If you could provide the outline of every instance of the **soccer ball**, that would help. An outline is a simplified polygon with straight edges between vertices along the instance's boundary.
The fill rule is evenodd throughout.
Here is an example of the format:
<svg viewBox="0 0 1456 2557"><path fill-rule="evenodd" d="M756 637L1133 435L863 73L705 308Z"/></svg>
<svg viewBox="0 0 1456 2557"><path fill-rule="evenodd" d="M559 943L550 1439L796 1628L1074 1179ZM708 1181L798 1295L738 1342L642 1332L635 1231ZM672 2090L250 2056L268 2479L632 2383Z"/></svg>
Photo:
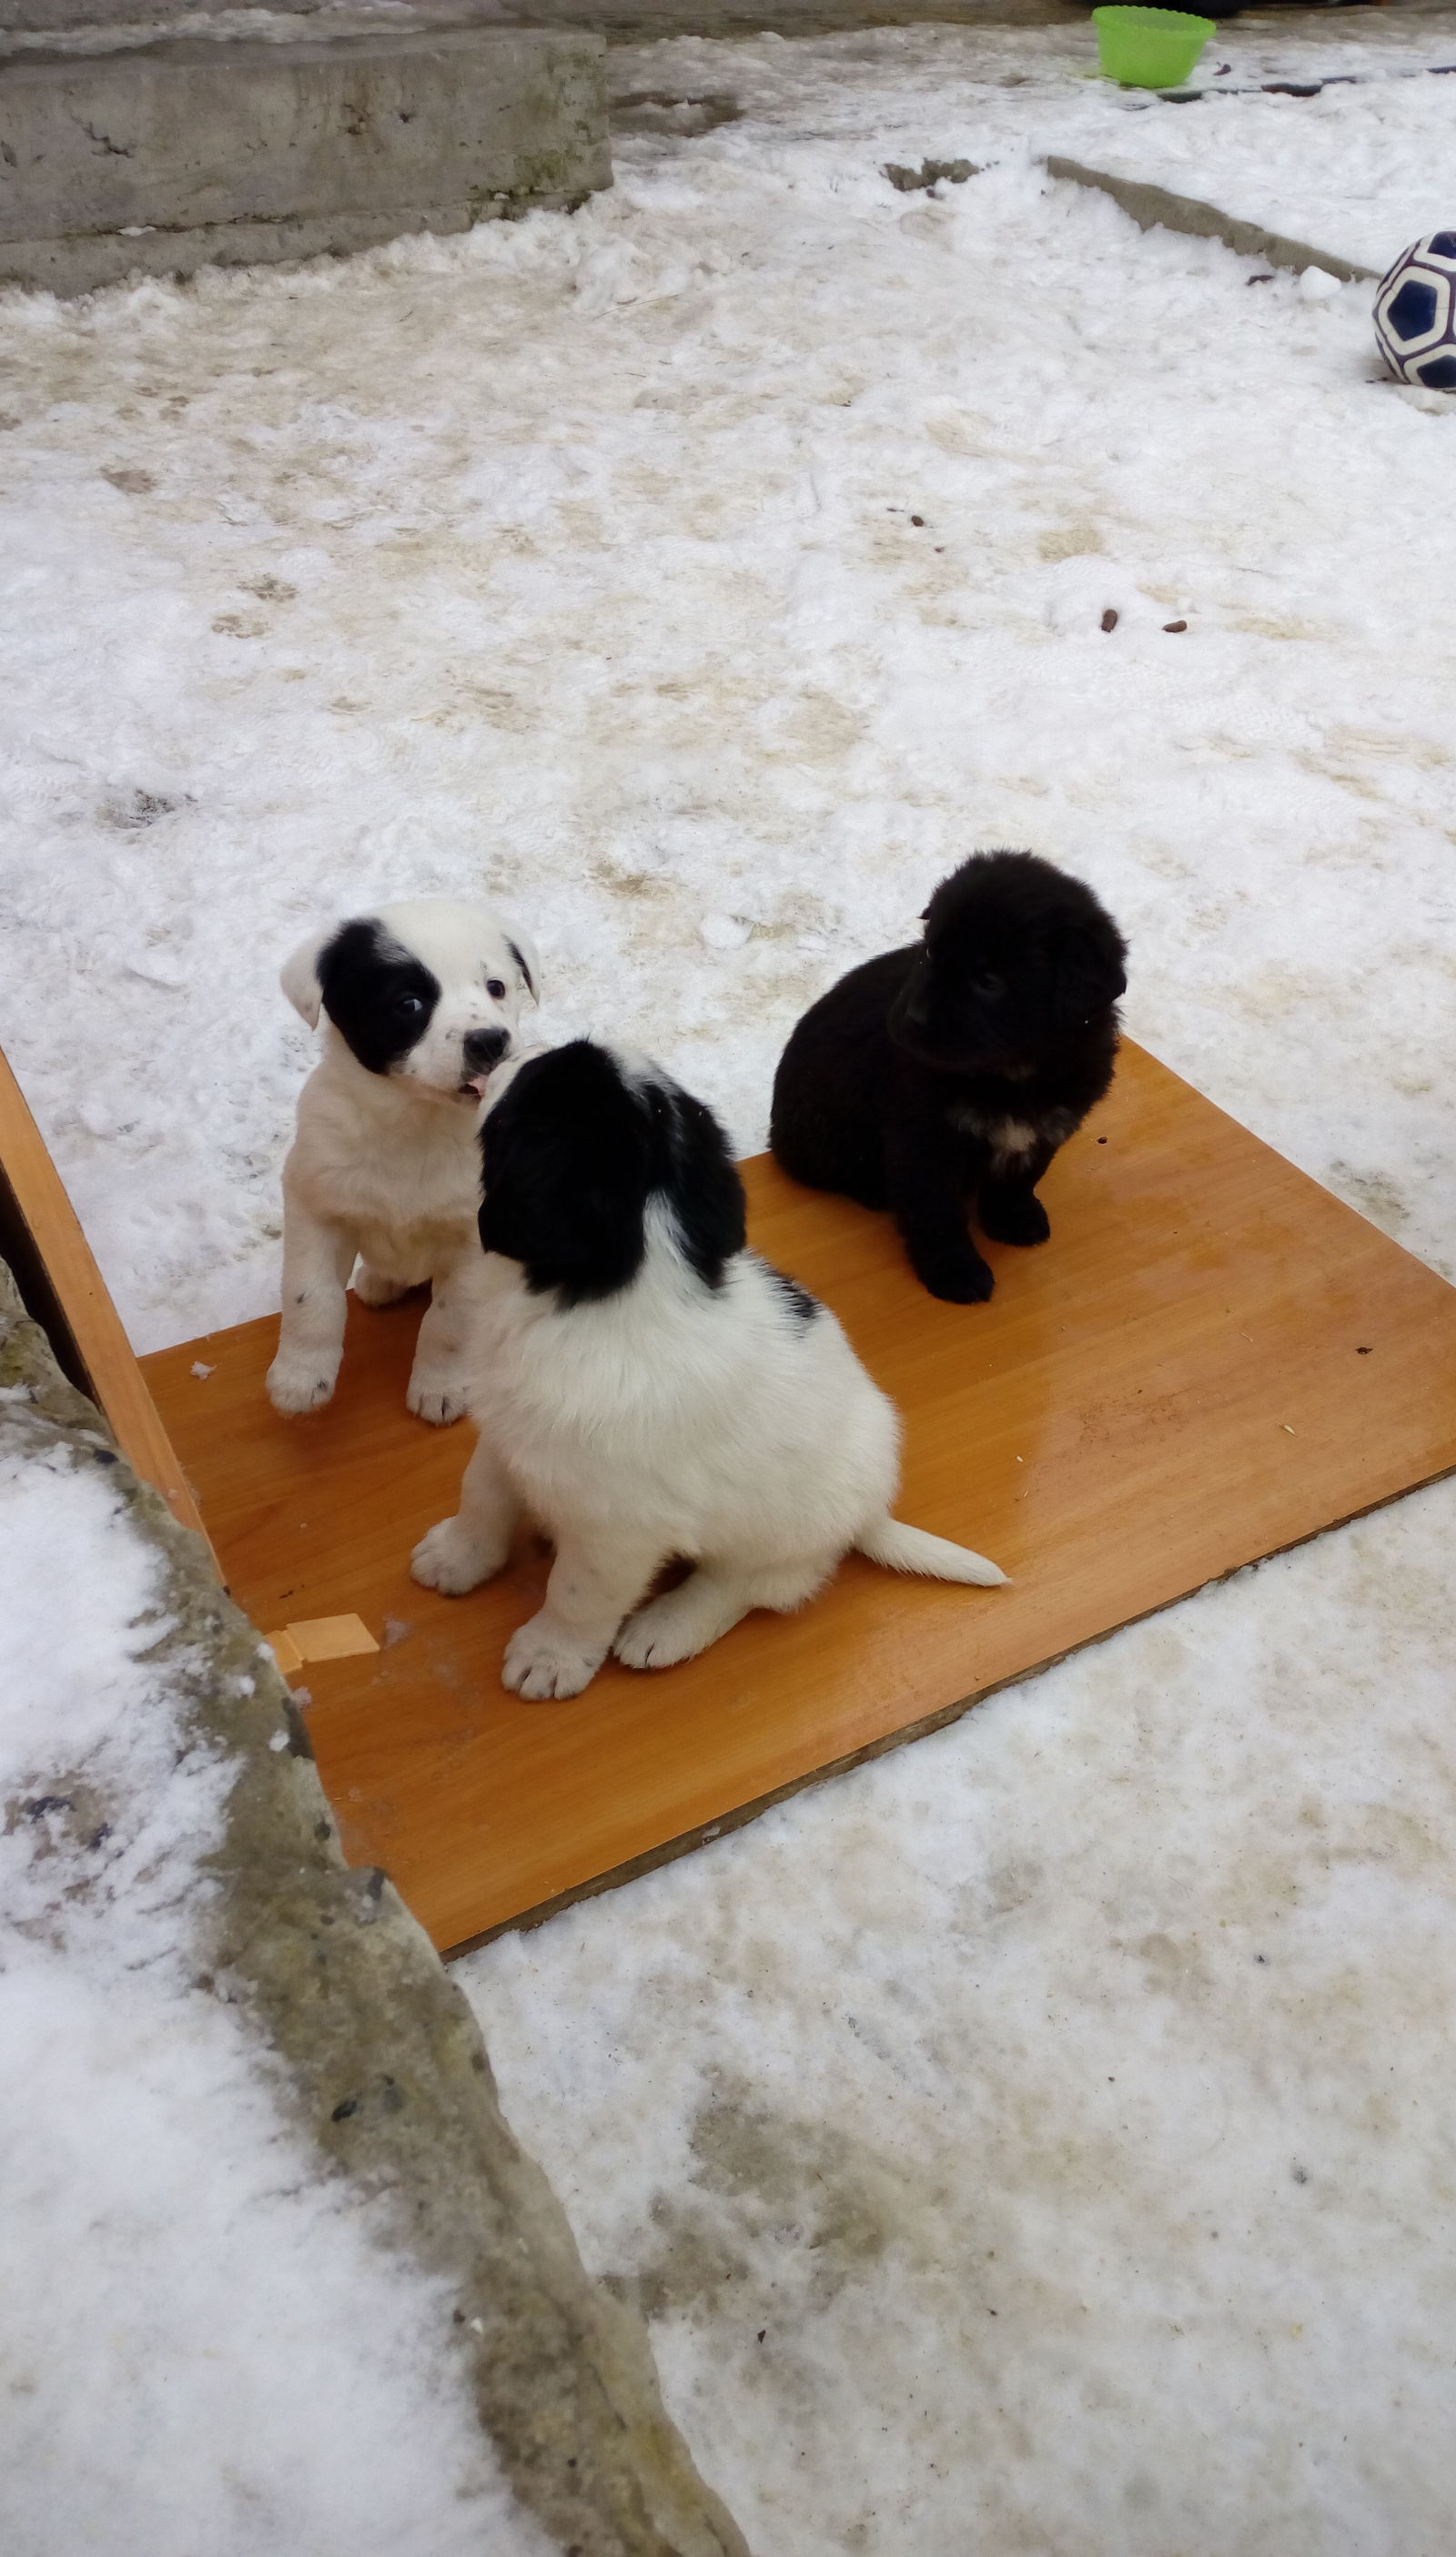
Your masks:
<svg viewBox="0 0 1456 2557"><path fill-rule="evenodd" d="M1374 309L1375 336L1386 364L1397 379L1437 391L1456 392L1456 228L1445 228L1420 239L1399 256L1379 284Z"/></svg>

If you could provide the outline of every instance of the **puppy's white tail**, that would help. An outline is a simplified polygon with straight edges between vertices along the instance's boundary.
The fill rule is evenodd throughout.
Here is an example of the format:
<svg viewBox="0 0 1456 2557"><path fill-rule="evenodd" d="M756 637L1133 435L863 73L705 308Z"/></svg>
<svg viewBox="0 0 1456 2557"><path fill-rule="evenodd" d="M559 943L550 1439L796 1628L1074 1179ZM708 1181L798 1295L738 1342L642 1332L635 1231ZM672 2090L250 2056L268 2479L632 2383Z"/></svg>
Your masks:
<svg viewBox="0 0 1456 2557"><path fill-rule="evenodd" d="M858 1537L856 1548L871 1560L892 1569L958 1583L982 1586L1003 1585L1007 1577L994 1562L969 1548L900 1522L886 1515Z"/></svg>

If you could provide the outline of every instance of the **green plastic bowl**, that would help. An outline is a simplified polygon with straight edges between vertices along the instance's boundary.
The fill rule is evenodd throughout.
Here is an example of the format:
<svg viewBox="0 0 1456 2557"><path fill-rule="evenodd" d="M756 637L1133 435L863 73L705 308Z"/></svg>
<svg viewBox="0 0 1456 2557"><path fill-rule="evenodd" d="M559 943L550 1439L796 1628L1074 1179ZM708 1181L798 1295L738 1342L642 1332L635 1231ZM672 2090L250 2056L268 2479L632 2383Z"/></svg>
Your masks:
<svg viewBox="0 0 1456 2557"><path fill-rule="evenodd" d="M1178 87L1189 77L1208 40L1217 32L1214 22L1178 11L1147 7L1112 5L1095 8L1092 15L1097 27L1101 67L1105 74L1126 85L1156 88Z"/></svg>

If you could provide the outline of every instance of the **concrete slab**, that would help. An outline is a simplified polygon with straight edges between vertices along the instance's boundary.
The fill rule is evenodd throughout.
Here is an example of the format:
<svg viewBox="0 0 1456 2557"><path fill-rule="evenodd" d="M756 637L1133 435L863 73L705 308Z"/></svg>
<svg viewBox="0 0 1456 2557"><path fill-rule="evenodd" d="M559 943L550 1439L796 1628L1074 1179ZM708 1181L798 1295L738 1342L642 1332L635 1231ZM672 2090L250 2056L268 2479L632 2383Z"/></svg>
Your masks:
<svg viewBox="0 0 1456 2557"><path fill-rule="evenodd" d="M135 272L187 274L209 260L240 265L357 249L412 230L460 231L484 218L573 205L610 181L602 40L596 34L473 27L272 43L183 39L91 54L23 52L0 63L0 281L76 294Z"/></svg>

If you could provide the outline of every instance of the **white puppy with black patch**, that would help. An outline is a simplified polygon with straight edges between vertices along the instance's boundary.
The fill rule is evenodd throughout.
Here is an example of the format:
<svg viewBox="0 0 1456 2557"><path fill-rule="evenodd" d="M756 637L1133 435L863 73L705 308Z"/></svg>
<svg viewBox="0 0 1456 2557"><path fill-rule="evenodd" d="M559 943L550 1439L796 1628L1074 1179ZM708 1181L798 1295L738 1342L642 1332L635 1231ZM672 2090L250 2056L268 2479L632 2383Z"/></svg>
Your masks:
<svg viewBox="0 0 1456 2557"><path fill-rule="evenodd" d="M898 1480L898 1415L858 1360L833 1313L745 1247L744 1192L723 1131L711 1112L656 1068L583 1040L508 1067L491 1080L481 1135L484 1176L470 1407L482 1433L464 1477L459 1515L434 1528L415 1550L412 1569L422 1584L460 1594L500 1570L523 1512L553 1539L556 1556L542 1610L509 1641L503 1682L525 1697L569 1696L584 1689L609 1651L634 1668L664 1667L699 1654L753 1608L793 1611L816 1594L851 1548L892 1568L988 1587L1004 1579L994 1562L891 1517ZM680 1587L649 1597L662 1566L676 1556L694 1565Z"/></svg>
<svg viewBox="0 0 1456 2557"><path fill-rule="evenodd" d="M332 1396L342 1350L348 1278L364 1304L383 1306L428 1280L434 1295L422 1322L407 1398L410 1411L436 1424L449 1423L465 1410L463 1270L480 1259L475 1222L479 1198L478 1106L486 1075L512 1053L523 995L538 1001L539 968L531 943L479 904L424 898L337 923L297 950L282 972L283 991L312 1028L325 1016L324 1054L300 1096L296 1140L285 1164L283 1303L279 1349L266 1378L272 1404L286 1414L313 1412Z"/></svg>

